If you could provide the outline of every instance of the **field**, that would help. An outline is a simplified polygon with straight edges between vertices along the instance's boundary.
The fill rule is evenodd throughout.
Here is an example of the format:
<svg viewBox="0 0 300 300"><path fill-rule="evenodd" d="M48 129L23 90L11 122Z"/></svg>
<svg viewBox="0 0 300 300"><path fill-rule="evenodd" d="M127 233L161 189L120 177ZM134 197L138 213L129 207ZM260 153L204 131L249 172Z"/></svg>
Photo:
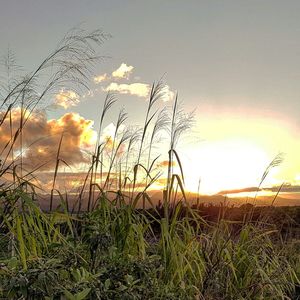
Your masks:
<svg viewBox="0 0 300 300"><path fill-rule="evenodd" d="M79 93L86 90L94 63L100 59L93 48L103 43L109 37L100 31L87 32L75 30L70 32L33 72L21 77L11 77L14 61L13 56L9 54L6 63L8 79L1 91L0 134L7 136L7 140L1 145L0 184L0 299L230 299L300 299L300 235L299 231L300 207L275 207L277 192L269 206L257 207L247 203L239 207L226 205L192 204L188 201L185 180L189 173L184 171L177 149L183 135L193 127L193 113L185 113L177 97L171 107L161 107L159 103L165 92L165 87L161 80L153 84L145 112L144 125L140 128L127 126L127 114L122 108L115 121L113 136L100 138L103 128L112 106L117 104L115 95L108 93L99 116L98 134L93 150L85 154L87 169L77 171L83 176L76 189L69 192L60 187L61 169L75 163L69 161L69 148L73 142L67 130L57 132L53 139L56 151L49 154L48 160L32 163L36 157L28 157L25 150L29 147L36 147L37 154L45 151L34 141L26 145L25 140L35 129L30 122L41 117L42 105L46 98L55 94L64 86ZM265 170L257 187L258 194L269 172L281 163L282 158L279 154ZM45 188L40 178L45 175L45 164L51 165L51 185ZM152 203L151 190L161 185L161 198L159 203ZM168 138L166 154L156 147L161 137ZM163 162L159 155L168 157ZM42 197L47 200L41 204Z"/></svg>

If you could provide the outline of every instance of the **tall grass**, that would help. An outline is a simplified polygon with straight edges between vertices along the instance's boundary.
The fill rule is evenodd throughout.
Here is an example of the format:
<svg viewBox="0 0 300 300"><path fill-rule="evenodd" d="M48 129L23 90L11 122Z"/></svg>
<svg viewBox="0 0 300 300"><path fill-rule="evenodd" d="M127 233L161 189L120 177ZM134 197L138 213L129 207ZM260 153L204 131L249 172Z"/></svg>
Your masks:
<svg viewBox="0 0 300 300"><path fill-rule="evenodd" d="M1 151L0 180L0 297L7 299L293 299L299 292L300 263L295 242L284 242L280 233L262 217L259 222L254 223L250 217L242 222L227 222L221 214L217 223L209 222L201 217L197 209L191 207L186 197L184 169L177 151L177 146L183 134L193 126L193 113L187 114L182 108L176 95L171 109L158 107L165 91L162 81L153 84L150 93L143 128L132 128L127 125L127 115L122 109L117 117L115 130L111 139L102 139L101 135L107 114L116 103L115 95L109 93L105 99L99 121L98 138L76 201L70 205L68 194L56 189L61 163L68 165L61 157L61 149L64 142L64 132L59 140L54 165L48 212L42 211L36 198L41 191L35 180L39 175L39 167L28 171L23 164L24 153L22 135L26 124L40 104L46 97L67 86L79 93L87 87L92 66L99 58L91 43L100 44L109 36L99 31L87 32L74 30L68 33L55 50L31 73L20 78L10 78L15 62L10 52L6 60L7 77L1 90L2 97L0 127L9 119L11 138ZM167 170L159 168L159 157L153 149L161 137L169 137ZM160 179L164 179L162 207L153 203L148 191ZM18 128L13 127L12 110L20 107L21 116ZM279 163L281 157L277 157L265 171L259 188L273 166ZM60 198L59 205L53 203L56 195Z"/></svg>

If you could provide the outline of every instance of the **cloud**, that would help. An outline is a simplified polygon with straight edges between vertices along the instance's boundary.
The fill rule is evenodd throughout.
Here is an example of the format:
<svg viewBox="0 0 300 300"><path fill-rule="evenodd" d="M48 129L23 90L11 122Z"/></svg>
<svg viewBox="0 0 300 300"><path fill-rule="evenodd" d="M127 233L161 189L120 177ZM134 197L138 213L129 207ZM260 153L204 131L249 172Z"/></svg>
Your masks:
<svg viewBox="0 0 300 300"><path fill-rule="evenodd" d="M116 128L116 126L112 123L111 123L104 128L100 137L100 143L104 143L105 145L105 151L108 152L112 151L113 145L115 142L115 147L119 144L120 140L120 137L124 134L125 130L125 125L123 124L121 124L118 130L117 136L115 138ZM125 149L125 145L123 144L119 147L117 155L119 156L124 153Z"/></svg>
<svg viewBox="0 0 300 300"><path fill-rule="evenodd" d="M22 138L23 160L24 165L27 169L39 167L45 164L41 169L46 170L51 170L55 165L56 155L60 138L63 132L63 138L60 155L60 158L67 162L70 166L88 162L89 158L85 154L83 150L91 150L95 143L97 135L93 128L93 121L85 119L76 113L66 113L61 118L48 120L46 114L42 111L34 111L28 120L22 132ZM0 128L0 149L2 150L11 139L11 131L8 118L7 116ZM21 108L12 109L13 131L14 133L19 126L21 115ZM15 152L20 154L20 139L18 138L15 147ZM4 111L0 115L0 120L4 115Z"/></svg>
<svg viewBox="0 0 300 300"><path fill-rule="evenodd" d="M263 190L270 191L276 193L280 188L280 193L300 193L300 185L299 185L286 184L282 186L284 187L279 186L275 186L268 188L263 188Z"/></svg>
<svg viewBox="0 0 300 300"><path fill-rule="evenodd" d="M167 160L163 160L165 161L161 161L158 165L160 167L168 167L169 165L169 161ZM174 161L172 161L171 165L174 166L176 166L176 162Z"/></svg>
<svg viewBox="0 0 300 300"><path fill-rule="evenodd" d="M257 187L248 187L239 189L224 190L217 193L219 195L236 194L248 192L254 192L258 191L258 189ZM262 190L260 189L259 189L260 192Z"/></svg>
<svg viewBox="0 0 300 300"><path fill-rule="evenodd" d="M107 73L94 77L94 82L97 84L103 82L107 80L112 80L106 88L102 88L102 90L107 92L110 91L117 92L121 94L128 94L135 95L141 97L147 97L150 92L150 88L151 88L149 84L137 82L133 83L125 84L120 84L116 82L113 82L113 79L116 78L118 79L123 78L129 79L129 75L133 72L134 67L126 64L127 63L122 63L118 69L112 72L111 76L108 76ZM172 91L168 85L164 85L162 89L161 100L164 102L172 101L176 94ZM141 79L139 77L135 77L135 80Z"/></svg>
<svg viewBox="0 0 300 300"><path fill-rule="evenodd" d="M94 97L95 93L98 92L98 89L93 89L95 90L88 90L88 92L82 95L83 100L84 99L90 97Z"/></svg>
<svg viewBox="0 0 300 300"><path fill-rule="evenodd" d="M97 85L98 84L108 79L109 79L109 78L106 73L105 74L94 77L94 81Z"/></svg>
<svg viewBox="0 0 300 300"><path fill-rule="evenodd" d="M115 135L116 127L113 123L111 123L105 127L102 131L101 138L100 136L100 141L103 142L107 141L107 139L111 139ZM122 131L124 127L124 126L122 123Z"/></svg>
<svg viewBox="0 0 300 300"><path fill-rule="evenodd" d="M163 93L164 92L162 97L162 101L166 102L171 101L174 99L175 95L176 94L172 91L171 91L169 86L167 85L165 85L163 89Z"/></svg>
<svg viewBox="0 0 300 300"><path fill-rule="evenodd" d="M135 68L133 66L129 66L125 63L122 63L119 68L112 72L111 76L107 75L107 73L94 77L94 83L98 84L107 80L109 80L112 78L119 78L117 79L123 78L128 79L130 74L133 72L131 71Z"/></svg>
<svg viewBox="0 0 300 300"><path fill-rule="evenodd" d="M131 71L135 68L133 66L129 66L125 63L122 63L118 69L112 72L112 77L117 78L128 78L128 76L133 72Z"/></svg>
<svg viewBox="0 0 300 300"><path fill-rule="evenodd" d="M150 88L149 84L140 83L124 84L120 84L113 82L105 88L104 87L104 91L111 91L118 92L121 94L128 94L135 95L141 97L147 97L149 93L150 89Z"/></svg>
<svg viewBox="0 0 300 300"><path fill-rule="evenodd" d="M65 109L66 109L72 106L76 106L80 101L79 100L79 95L73 91L69 90L64 90L62 89L55 97L55 104L64 108Z"/></svg>
<svg viewBox="0 0 300 300"><path fill-rule="evenodd" d="M84 171L78 171L72 172L65 170L57 173L56 186L57 190L63 191L67 191L69 193L75 193L82 189L86 178L88 173ZM52 188L54 173L53 171L42 171L44 172L39 172L37 177L38 185L42 187L44 192L50 191ZM107 172L102 172L102 178L99 173L95 174L95 177L98 182L107 176ZM111 171L109 175L113 178L116 178L118 174ZM85 191L87 192L89 188L89 185L85 185Z"/></svg>
<svg viewBox="0 0 300 300"><path fill-rule="evenodd" d="M225 190L218 193L219 195L236 194L248 192L267 191L271 192L276 193L280 190L280 193L300 193L300 185L295 185L286 183L286 184L281 187L280 185L275 185L271 187L265 187L257 189L259 188L257 187L248 187L240 189Z"/></svg>

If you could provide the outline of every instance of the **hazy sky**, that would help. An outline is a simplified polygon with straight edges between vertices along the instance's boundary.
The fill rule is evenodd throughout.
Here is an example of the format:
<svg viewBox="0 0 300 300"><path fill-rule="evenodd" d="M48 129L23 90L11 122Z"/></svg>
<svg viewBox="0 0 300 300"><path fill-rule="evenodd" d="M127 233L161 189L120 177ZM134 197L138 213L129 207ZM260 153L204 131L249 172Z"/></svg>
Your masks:
<svg viewBox="0 0 300 300"><path fill-rule="evenodd" d="M233 155L232 160L236 156L230 149L236 149L236 140L245 140L259 149L264 149L268 158L280 151L290 153L290 161L289 169L294 168L287 177L290 181L300 174L300 159L295 161L300 139L300 17L300 1L253 0L243 1L176 1L89 1L68 0L36 1L2 0L0 12L0 34L1 42L0 51L4 54L8 46L16 53L19 62L29 70L35 67L56 44L70 28L80 25L89 29L101 28L106 32L112 34L113 38L106 41L99 53L112 57L96 67L98 75L110 74L123 63L134 67L129 79L124 80L126 84L139 83L150 83L165 74L164 78L172 91L179 91L180 98L185 104L186 110L197 109L197 123L195 132L199 132L200 136L196 136L195 140L203 139L210 144L202 144L189 148L186 159L196 151L204 151L216 143L222 143L214 147L223 149L221 157L228 151ZM93 97L68 110L58 109L49 114L58 117L68 111L74 111L88 119L97 120L104 95L99 86L99 92ZM145 106L145 99L141 97L119 95L120 105L124 105L132 118L136 120L141 119ZM222 141L233 141L228 150ZM101 88L108 86L111 81L105 84ZM204 166L201 162L198 169Z"/></svg>

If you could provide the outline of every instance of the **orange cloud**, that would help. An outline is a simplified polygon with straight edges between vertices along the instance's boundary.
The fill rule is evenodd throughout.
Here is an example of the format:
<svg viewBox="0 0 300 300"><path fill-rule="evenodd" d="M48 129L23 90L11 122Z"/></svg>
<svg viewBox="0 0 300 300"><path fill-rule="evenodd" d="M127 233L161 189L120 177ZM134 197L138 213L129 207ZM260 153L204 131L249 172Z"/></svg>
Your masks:
<svg viewBox="0 0 300 300"><path fill-rule="evenodd" d="M70 165L74 165L87 162L88 158L83 151L91 148L95 143L97 134L93 129L93 121L87 120L76 113L67 113L58 119L47 120L46 114L41 111L34 111L29 118L24 127L22 133L22 141L23 161L24 165L30 168L35 168L45 164L42 169L52 169L55 165L55 159L61 135L63 134L63 139L60 154L60 158ZM0 128L0 149L2 150L11 139L11 129L8 115ZM21 108L12 109L12 127L14 133L19 126L21 115ZM15 153L21 153L20 136L14 146ZM0 118L5 115L2 111Z"/></svg>
<svg viewBox="0 0 300 300"><path fill-rule="evenodd" d="M167 160L160 162L158 166L161 167L168 167L169 165L169 161ZM174 161L170 164L173 166L177 165L176 164L176 162Z"/></svg>

